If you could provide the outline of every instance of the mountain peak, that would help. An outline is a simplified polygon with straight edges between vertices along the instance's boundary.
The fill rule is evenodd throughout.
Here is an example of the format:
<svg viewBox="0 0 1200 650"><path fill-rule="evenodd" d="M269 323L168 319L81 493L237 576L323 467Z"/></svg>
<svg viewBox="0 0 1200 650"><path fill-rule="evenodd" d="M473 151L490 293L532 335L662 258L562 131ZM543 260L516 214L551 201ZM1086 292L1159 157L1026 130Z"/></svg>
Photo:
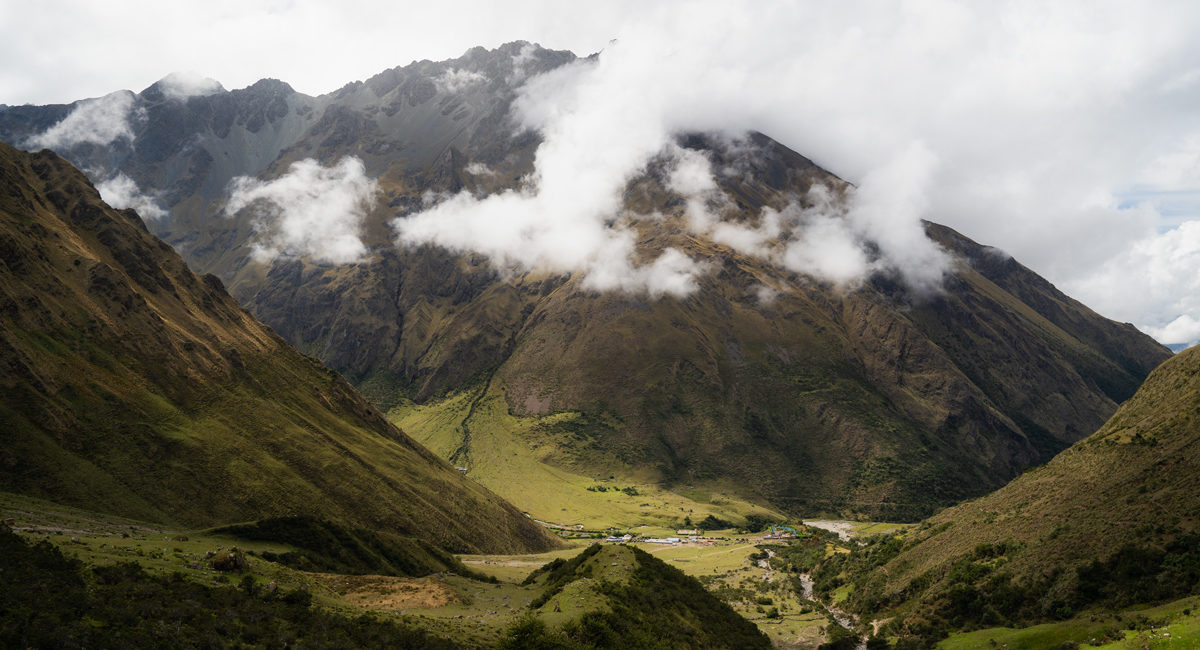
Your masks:
<svg viewBox="0 0 1200 650"><path fill-rule="evenodd" d="M149 99L165 99L184 100L196 96L205 96L227 92L220 82L192 71L176 71L165 76L138 94L144 98Z"/></svg>

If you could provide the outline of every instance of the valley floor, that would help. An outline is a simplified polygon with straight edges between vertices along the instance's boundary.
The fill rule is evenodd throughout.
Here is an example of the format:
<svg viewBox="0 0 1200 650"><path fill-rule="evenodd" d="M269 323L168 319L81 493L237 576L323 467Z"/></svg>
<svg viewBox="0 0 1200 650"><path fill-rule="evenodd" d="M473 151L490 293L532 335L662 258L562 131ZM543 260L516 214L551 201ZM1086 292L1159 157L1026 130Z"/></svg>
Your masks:
<svg viewBox="0 0 1200 650"><path fill-rule="evenodd" d="M379 619L409 625L469 647L491 647L506 637L529 611L553 628L596 608L595 591L569 587L553 599L533 608L541 590L521 582L546 563L575 557L595 540L568 539L566 548L536 555L459 555L464 564L495 582L442 573L419 578L349 575L300 571L262 559L262 554L292 551L288 545L237 540L203 531L180 530L82 511L35 499L0 493L0 517L22 536L33 541L47 541L90 567L134 561L152 574L168 575L177 573L202 584L217 586L244 583L247 576L263 590L308 591L316 607L350 617L369 612ZM709 542L631 543L698 580L711 592L768 635L776 648L814 648L841 632L837 623L854 624L838 612L810 599L811 581L791 562L807 552L820 556L846 551L846 542L836 535L801 528L801 539L767 539L764 535L716 531ZM1070 620L1023 629L989 629L953 635L938 646L945 649L990 648L1200 648L1200 596L1155 607L1132 608L1119 612L1085 612ZM243 575L214 570L210 558L237 544L251 563ZM817 522L844 535L877 533L892 526L857 522ZM672 535L675 531L647 528L647 535Z"/></svg>

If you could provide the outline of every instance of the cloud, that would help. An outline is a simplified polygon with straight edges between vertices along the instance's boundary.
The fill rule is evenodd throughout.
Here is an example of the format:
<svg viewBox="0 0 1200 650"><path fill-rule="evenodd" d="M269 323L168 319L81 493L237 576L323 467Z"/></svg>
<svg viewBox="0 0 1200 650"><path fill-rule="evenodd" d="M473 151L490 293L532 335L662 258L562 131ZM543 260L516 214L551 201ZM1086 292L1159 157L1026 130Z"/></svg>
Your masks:
<svg viewBox="0 0 1200 650"><path fill-rule="evenodd" d="M474 176L480 176L487 177L494 176L496 172L485 164L477 161L473 161L467 165L464 169L465 172Z"/></svg>
<svg viewBox="0 0 1200 650"><path fill-rule="evenodd" d="M603 58L599 64L584 60L530 79L516 101L514 115L522 127L536 129L545 137L535 156L535 172L520 189L511 189L481 199L464 192L419 213L393 221L401 245L437 244L455 250L477 251L488 255L499 268L519 270L536 269L562 273L582 270L585 287L596 290L615 290L684 296L694 291L704 265L669 247L647 262L636 265L637 238L622 218L622 189L625 183L667 144L668 134L664 127L639 116L628 93L609 93L609 77L588 84L595 70L606 66Z"/></svg>
<svg viewBox="0 0 1200 650"><path fill-rule="evenodd" d="M1200 266L1200 221L1188 221L1175 228L1134 242L1130 249L1108 261L1101 269L1066 288L1088 304L1119 319L1131 321L1163 343L1200 343Z"/></svg>
<svg viewBox="0 0 1200 650"><path fill-rule="evenodd" d="M114 208L121 209L132 208L144 219L161 219L168 213L157 204L154 198L141 192L135 182L124 174L119 174L100 183L96 187L104 201Z"/></svg>
<svg viewBox="0 0 1200 650"><path fill-rule="evenodd" d="M512 64L513 69L511 74L507 78L508 83L514 85L526 79L527 73L526 66L533 61L538 46L533 43L526 43L518 53L513 57Z"/></svg>
<svg viewBox="0 0 1200 650"><path fill-rule="evenodd" d="M223 86L216 80L189 71L187 72L174 72L161 79L157 82L164 95L171 99L178 100L185 100L190 97L197 96L205 96L225 91Z"/></svg>
<svg viewBox="0 0 1200 650"><path fill-rule="evenodd" d="M252 258L261 263L267 263L279 257L310 257L319 263L340 264L357 263L365 258L368 250L360 238L362 221L376 201L378 189L375 181L367 177L362 161L354 157L345 157L332 167L324 167L311 158L292 163L287 173L277 179L264 181L244 176L236 178L230 183L230 197L225 209L229 216L248 209L252 217L251 223L257 235L252 248Z"/></svg>
<svg viewBox="0 0 1200 650"><path fill-rule="evenodd" d="M80 101L68 116L41 134L28 139L26 146L33 148L65 149L84 142L100 145L107 145L120 138L132 139L133 135L130 120L134 105L134 95L128 91L118 91L99 98Z"/></svg>
<svg viewBox="0 0 1200 650"><path fill-rule="evenodd" d="M756 228L727 223L720 216L729 203L714 178L711 162L703 152L682 148L673 141L678 133L712 125L710 101L691 87L703 71L684 61L682 79L675 79L656 64L669 55L653 37L620 40L596 60L582 60L531 78L520 88L512 109L517 127L539 131L543 139L535 154L535 169L522 188L480 198L466 192L394 223L400 245L438 244L453 249L483 252L502 268L582 271L587 287L683 296L695 290L707 264L672 248L661 252L639 245L623 219L623 189L657 160L669 165L667 187L685 198L688 230L829 282L850 287L877 270L896 269L903 280L922 292L936 290L949 264L944 252L925 237L920 220L928 203L923 198L937 160L925 146L911 143L870 173L845 204L827 192L821 210L764 211ZM721 120L727 134L742 125ZM727 147L747 148L730 135Z"/></svg>
<svg viewBox="0 0 1200 650"><path fill-rule="evenodd" d="M928 217L1011 254L1062 288L1101 284L1099 277L1139 277L1138 267L1111 272L1111 265L1140 263L1131 246L1200 217L1200 38L1200 4L1176 0L1090 0L978 2L967 0L776 2L698 0L686 4L623 0L599 3L538 2L410 4L349 0L351 8L306 0L285 3L218 0L201 11L187 3L149 3L133 0L85 4L48 0L6 7L10 20L0 21L0 61L0 103L67 101L124 87L142 87L165 70L198 66L237 88L264 77L283 78L305 93L324 93L407 61L456 57L474 45L489 47L520 38L585 54L641 50L640 69L629 69L627 90L610 83L617 95L642 95L648 115L699 130L760 130L857 185L915 142L927 148L936 162L923 193ZM1099 294L1075 294L1107 315L1138 323L1159 322L1180 297L1163 295L1144 312L1125 311ZM640 104L614 98L611 105L638 112Z"/></svg>
<svg viewBox="0 0 1200 650"><path fill-rule="evenodd" d="M925 294L937 291L952 265L947 252L926 237L921 221L926 209L924 198L931 172L937 165L931 153L921 144L915 142L863 179L861 186L842 197L828 187L815 186L806 197L813 205L804 209L793 202L780 211L764 207L755 226L722 221L717 213L730 203L719 190L707 158L697 151L681 151L667 186L686 197L686 212L692 229L742 253L767 259L790 270L846 287L855 286L873 272L894 271L914 291ZM725 175L738 175L742 170L724 170ZM733 141L734 148L746 145Z"/></svg>
<svg viewBox="0 0 1200 650"><path fill-rule="evenodd" d="M434 80L434 82L440 92L457 93L472 86L486 81L487 77L479 72L462 69L452 69L448 70Z"/></svg>

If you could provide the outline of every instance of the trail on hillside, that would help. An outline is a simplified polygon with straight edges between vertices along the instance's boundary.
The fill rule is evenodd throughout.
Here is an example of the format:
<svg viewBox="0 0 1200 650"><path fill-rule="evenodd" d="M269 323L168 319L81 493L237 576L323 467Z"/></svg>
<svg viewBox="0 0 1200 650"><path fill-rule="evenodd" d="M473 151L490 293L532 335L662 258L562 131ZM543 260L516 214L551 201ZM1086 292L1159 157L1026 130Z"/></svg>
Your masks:
<svg viewBox="0 0 1200 650"><path fill-rule="evenodd" d="M467 413L459 425L462 432L462 440L460 444L450 456L448 460L457 467L462 467L473 470L473 460L471 454L471 432L469 422L474 415L479 405L487 395L489 389L496 371L492 370L488 375L479 393L473 397L469 405Z"/></svg>

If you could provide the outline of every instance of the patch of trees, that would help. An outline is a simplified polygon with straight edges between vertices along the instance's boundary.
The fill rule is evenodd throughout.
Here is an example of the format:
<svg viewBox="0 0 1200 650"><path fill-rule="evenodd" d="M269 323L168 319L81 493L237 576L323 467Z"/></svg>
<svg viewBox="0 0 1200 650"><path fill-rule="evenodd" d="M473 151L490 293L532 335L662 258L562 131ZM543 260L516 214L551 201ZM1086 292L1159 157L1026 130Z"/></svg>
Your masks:
<svg viewBox="0 0 1200 650"><path fill-rule="evenodd" d="M1161 549L1142 547L1131 544L1123 546L1106 561L1097 560L1078 568L1075 601L1077 606L1093 603L1101 603L1114 607L1174 599L1200 592L1200 534L1192 533L1177 538Z"/></svg>
<svg viewBox="0 0 1200 650"><path fill-rule="evenodd" d="M0 592L0 647L125 648L154 647L354 647L453 648L458 645L414 628L368 616L344 617L311 607L311 595L303 590L281 593L268 591L246 575L238 586L211 587L188 580L181 573L154 577L132 562L86 569L80 561L66 557L47 541L32 545L6 528L0 526L0 572L5 582Z"/></svg>
<svg viewBox="0 0 1200 650"><path fill-rule="evenodd" d="M586 490L596 492L608 492L609 490L621 492L629 496L639 496L640 494L636 487L630 486L623 488L614 487L610 488L606 486L597 484L586 488Z"/></svg>
<svg viewBox="0 0 1200 650"><path fill-rule="evenodd" d="M746 523L744 527L744 531L751 533L760 532L766 530L773 522L769 517L756 514L751 514L746 516Z"/></svg>
<svg viewBox="0 0 1200 650"><path fill-rule="evenodd" d="M730 529L736 527L733 523L719 518L709 514L696 525L697 529L706 531Z"/></svg>
<svg viewBox="0 0 1200 650"><path fill-rule="evenodd" d="M1179 536L1162 547L1127 543L1106 559L1092 561L1072 569L1056 569L1031 579L1019 580L1005 569L1009 557L1022 549L1014 543L982 544L937 574L929 573L914 578L902 592L885 596L885 575L874 570L892 559L902 547L900 540L884 541L823 562L814 573L817 593L827 594L849 581L855 586L847 606L862 614L873 615L909 601L921 601L920 605L892 623L887 631L930 644L954 631L996 626L1021 627L1049 621L1070 619L1084 607L1100 606L1114 609L1173 600L1200 593L1200 534L1191 533Z"/></svg>
<svg viewBox="0 0 1200 650"><path fill-rule="evenodd" d="M769 561L773 569L797 572L811 572L826 556L827 535L814 535L809 537L796 539L789 544L774 544L761 546L758 548L771 549L775 554Z"/></svg>

